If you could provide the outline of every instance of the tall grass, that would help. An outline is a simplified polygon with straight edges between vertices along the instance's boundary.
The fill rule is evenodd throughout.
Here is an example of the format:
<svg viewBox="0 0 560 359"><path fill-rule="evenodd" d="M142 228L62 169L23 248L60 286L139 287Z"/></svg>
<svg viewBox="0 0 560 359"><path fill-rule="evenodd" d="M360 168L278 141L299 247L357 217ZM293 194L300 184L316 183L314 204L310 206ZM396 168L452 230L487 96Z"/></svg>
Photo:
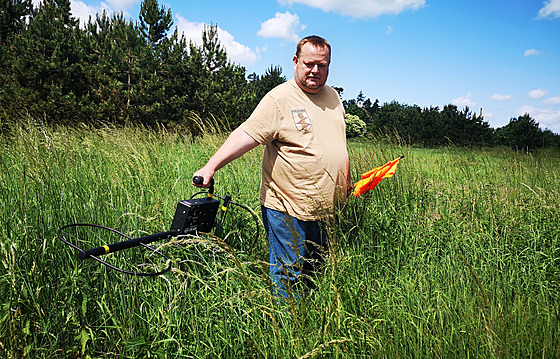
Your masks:
<svg viewBox="0 0 560 359"><path fill-rule="evenodd" d="M560 163L558 153L518 153L507 150L416 149L398 143L356 142L350 144L353 179L366 170L405 154L394 178L382 181L372 193L348 200L331 230L333 245L326 266L315 279L317 285L298 301L279 306L270 293L267 263L267 243L263 235L249 252L234 239L244 239L255 230L242 212L230 214L229 222L234 233L228 234L227 228L216 237L189 237L156 244L171 259L172 271L153 279L127 276L90 261L78 261L75 251L58 240L56 230L67 223L86 222L114 227L133 237L168 230L177 202L195 193L190 177L214 152L225 138L211 133L198 140L162 130L51 128L32 122L9 128L0 138L0 263L0 357L178 357L269 358L472 357L491 358L560 357ZM228 193L257 212L261 152L256 149L216 173L216 192ZM164 268L165 260L139 249L113 256L111 264L131 266L145 261ZM76 240L107 241L116 240L104 231L87 230Z"/></svg>

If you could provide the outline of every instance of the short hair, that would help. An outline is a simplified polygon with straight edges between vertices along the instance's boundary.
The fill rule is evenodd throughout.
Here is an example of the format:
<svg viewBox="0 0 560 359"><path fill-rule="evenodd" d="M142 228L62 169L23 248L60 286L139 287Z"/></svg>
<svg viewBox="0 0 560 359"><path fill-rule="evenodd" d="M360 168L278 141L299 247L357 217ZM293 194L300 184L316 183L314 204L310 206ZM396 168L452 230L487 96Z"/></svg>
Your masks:
<svg viewBox="0 0 560 359"><path fill-rule="evenodd" d="M323 48L327 47L329 54L329 62L331 58L331 46L328 41L321 37L316 35L312 35L306 37L302 39L298 42L295 56L297 57L298 59L301 52L302 47L307 43L309 43L315 47Z"/></svg>

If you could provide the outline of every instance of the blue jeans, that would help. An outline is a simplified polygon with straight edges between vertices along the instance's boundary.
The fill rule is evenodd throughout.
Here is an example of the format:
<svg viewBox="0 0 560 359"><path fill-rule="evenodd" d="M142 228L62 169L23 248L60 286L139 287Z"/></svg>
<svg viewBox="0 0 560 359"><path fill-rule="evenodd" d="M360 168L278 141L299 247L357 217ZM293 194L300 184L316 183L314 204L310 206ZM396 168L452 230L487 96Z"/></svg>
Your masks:
<svg viewBox="0 0 560 359"><path fill-rule="evenodd" d="M273 287L273 293L279 297L288 298L290 294L297 300L299 296L293 285L299 282L309 285L309 276L324 263L321 252L327 250L328 240L323 222L315 221L303 221L284 213L261 206L263 222L269 241L270 269L270 276Z"/></svg>

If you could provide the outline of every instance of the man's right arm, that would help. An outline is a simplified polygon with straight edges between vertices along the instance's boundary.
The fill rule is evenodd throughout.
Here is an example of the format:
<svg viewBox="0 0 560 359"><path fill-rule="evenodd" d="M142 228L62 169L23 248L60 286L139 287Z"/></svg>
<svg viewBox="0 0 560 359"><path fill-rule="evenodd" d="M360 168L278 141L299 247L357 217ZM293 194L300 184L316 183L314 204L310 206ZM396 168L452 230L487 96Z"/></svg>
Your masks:
<svg viewBox="0 0 560 359"><path fill-rule="evenodd" d="M215 172L232 161L240 157L247 152L259 145L260 144L244 131L240 128L238 128L232 132L224 143L210 159L204 167L194 173L193 176L200 176L204 178L204 183L201 185L194 185L198 187L207 187Z"/></svg>

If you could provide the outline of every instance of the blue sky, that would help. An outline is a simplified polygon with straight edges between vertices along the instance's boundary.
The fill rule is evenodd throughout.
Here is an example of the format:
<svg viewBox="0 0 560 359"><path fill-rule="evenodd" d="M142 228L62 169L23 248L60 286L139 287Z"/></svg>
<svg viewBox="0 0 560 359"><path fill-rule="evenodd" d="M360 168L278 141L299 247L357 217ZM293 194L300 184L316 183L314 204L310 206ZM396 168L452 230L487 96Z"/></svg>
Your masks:
<svg viewBox="0 0 560 359"><path fill-rule="evenodd" d="M560 0L351 0L258 0L236 1L227 0L205 1L159 0L160 4L172 10L175 26L188 37L198 42L204 23L219 26L219 38L233 61L246 67L248 73L262 74L271 65L280 65L287 79L293 76L292 59L297 41L302 37L313 34L325 37L332 45L332 61L328 84L344 88L343 99L355 98L361 90L365 96L382 103L394 101L424 107L455 104L461 109L467 106L478 113L482 109L485 119L494 128L506 125L513 118L528 112L542 126L560 134ZM137 20L140 0L72 0L72 13L85 21L88 16L102 10L123 12L125 16Z"/></svg>

